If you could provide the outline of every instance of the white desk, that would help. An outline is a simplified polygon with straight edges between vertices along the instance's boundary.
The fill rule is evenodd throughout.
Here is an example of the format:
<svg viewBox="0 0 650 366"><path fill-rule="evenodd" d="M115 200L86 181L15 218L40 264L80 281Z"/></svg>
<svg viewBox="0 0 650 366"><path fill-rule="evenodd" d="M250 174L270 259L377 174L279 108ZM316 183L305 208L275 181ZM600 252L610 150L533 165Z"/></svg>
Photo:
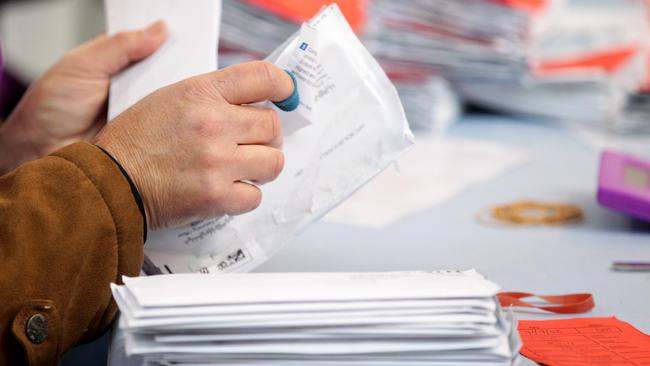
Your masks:
<svg viewBox="0 0 650 366"><path fill-rule="evenodd" d="M643 331L650 332L650 273L617 273L609 269L612 260L650 260L650 225L638 222L598 206L595 200L598 152L574 139L566 130L555 126L494 116L469 116L448 131L454 137L490 139L518 147L528 152L530 161L484 184L471 188L445 203L415 215L383 229L369 229L321 222L312 227L256 271L262 272L427 270L441 268L475 268L502 286L504 290L518 290L544 294L555 294L575 292L591 292L595 295L596 308L585 316L616 316L631 323ZM586 211L586 221L578 226L559 228L516 228L502 229L482 226L475 221L475 214L483 208L521 198L573 202ZM520 318L557 318L561 316L520 314ZM521 365L533 365L524 360Z"/></svg>
<svg viewBox="0 0 650 366"><path fill-rule="evenodd" d="M610 271L612 260L650 260L650 225L633 220L598 206L595 199L599 151L581 143L560 127L499 117L470 116L449 131L451 136L490 139L521 148L529 153L531 160L522 166L478 187L471 188L448 202L381 230L373 230L320 223L309 229L293 243L257 270L262 272L297 271L360 271L423 270L439 268L475 268L507 290L549 294L589 292L595 295L596 308L591 312L580 316L617 316L645 332L650 332L650 273L623 273ZM554 228L490 228L477 223L475 216L479 209L523 198L576 203L586 211L586 222L574 227ZM517 315L522 319L554 319L562 315L535 315L526 313ZM522 360L521 365L535 365L527 360Z"/></svg>

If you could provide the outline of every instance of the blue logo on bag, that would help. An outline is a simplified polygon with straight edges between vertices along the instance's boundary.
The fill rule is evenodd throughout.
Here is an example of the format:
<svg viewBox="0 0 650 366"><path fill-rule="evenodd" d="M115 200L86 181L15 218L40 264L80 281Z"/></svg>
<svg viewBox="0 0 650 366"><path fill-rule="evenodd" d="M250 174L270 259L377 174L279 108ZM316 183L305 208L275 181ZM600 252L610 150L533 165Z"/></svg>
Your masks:
<svg viewBox="0 0 650 366"><path fill-rule="evenodd" d="M304 42L299 46L300 49L304 51L305 50L308 48L308 44Z"/></svg>

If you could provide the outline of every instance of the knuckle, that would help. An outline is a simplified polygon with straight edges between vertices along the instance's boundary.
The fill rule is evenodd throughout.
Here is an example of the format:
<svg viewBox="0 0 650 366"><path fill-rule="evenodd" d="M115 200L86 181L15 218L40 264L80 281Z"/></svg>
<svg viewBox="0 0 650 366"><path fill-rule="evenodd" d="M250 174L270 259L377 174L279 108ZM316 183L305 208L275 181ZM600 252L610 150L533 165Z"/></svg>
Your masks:
<svg viewBox="0 0 650 366"><path fill-rule="evenodd" d="M272 109L268 109L268 116L266 119L267 123L266 130L270 142L280 137L281 133L281 122L278 113Z"/></svg>
<svg viewBox="0 0 650 366"><path fill-rule="evenodd" d="M205 203L206 207L215 206L220 206L228 194L228 188L223 184L218 184L219 180L210 179L206 179L203 184L204 188L202 190L203 194L202 201Z"/></svg>
<svg viewBox="0 0 650 366"><path fill-rule="evenodd" d="M185 98L189 100L195 100L207 102L209 105L213 105L224 100L223 95L227 94L232 83L229 76L220 76L216 77L215 82L211 82L211 75L205 74L184 80L183 85L183 90ZM220 71L216 73L222 73ZM228 75L227 71L225 74Z"/></svg>
<svg viewBox="0 0 650 366"><path fill-rule="evenodd" d="M261 76L262 80L273 90L277 87L279 80L278 78L277 67L271 63L267 61L257 61L257 67Z"/></svg>
<svg viewBox="0 0 650 366"><path fill-rule="evenodd" d="M211 115L208 111L195 111L194 114L186 118L191 120L192 127L196 134L196 138L199 139L209 138L213 137L218 136L224 133L224 125L220 121L220 120Z"/></svg>
<svg viewBox="0 0 650 366"><path fill-rule="evenodd" d="M209 171L218 168L222 163L219 157L212 154L202 154L197 158L196 166L200 169L204 171Z"/></svg>
<svg viewBox="0 0 650 366"><path fill-rule="evenodd" d="M234 90L236 90L237 86L236 77L231 69L225 67L225 69L218 71L215 78L215 87L221 96L231 95Z"/></svg>
<svg viewBox="0 0 650 366"><path fill-rule="evenodd" d="M202 174L210 175L216 172L221 172L227 168L229 163L228 156L219 149L213 146L207 138L205 142L195 143L196 148L200 149L200 151L195 162L197 167L202 170ZM209 181L207 184L211 184ZM213 179L212 183L214 183Z"/></svg>

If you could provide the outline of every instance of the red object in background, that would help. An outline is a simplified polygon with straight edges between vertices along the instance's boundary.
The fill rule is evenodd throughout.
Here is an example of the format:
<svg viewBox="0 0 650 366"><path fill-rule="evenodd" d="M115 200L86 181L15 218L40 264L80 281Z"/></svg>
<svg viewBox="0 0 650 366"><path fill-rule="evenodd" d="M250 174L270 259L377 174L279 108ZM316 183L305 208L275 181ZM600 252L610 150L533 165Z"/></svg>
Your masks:
<svg viewBox="0 0 650 366"><path fill-rule="evenodd" d="M611 74L618 70L622 65L640 52L641 52L641 47L634 45L630 46L625 46L579 56L570 59L552 60L546 60L535 69L536 74L548 74L575 69L577 70L594 68L601 69Z"/></svg>
<svg viewBox="0 0 650 366"><path fill-rule="evenodd" d="M366 18L367 0L310 0L306 1L286 0L246 0L244 1L279 16L298 23L308 20L312 17L324 6L331 4L332 2L336 3L339 7L354 31L359 31L365 23Z"/></svg>
<svg viewBox="0 0 650 366"><path fill-rule="evenodd" d="M520 353L538 363L551 366L591 366L595 365L604 366L639 366L650 365L650 337L629 324L613 318L581 318L550 320L521 320L518 325L518 329L523 345Z"/></svg>
<svg viewBox="0 0 650 366"><path fill-rule="evenodd" d="M531 293L519 292L502 292L496 294L501 306L505 308L510 306L519 307L535 308L550 312L562 314L574 314L587 312L593 309L595 304L592 294L587 293L556 295L536 295ZM546 301L543 305L522 300L526 298L536 298Z"/></svg>
<svg viewBox="0 0 650 366"><path fill-rule="evenodd" d="M396 81L413 82L417 82L421 81L434 74L434 73L429 70L424 69L415 67L411 69L400 69L388 67L383 66L387 75L391 80Z"/></svg>
<svg viewBox="0 0 650 366"><path fill-rule="evenodd" d="M527 11L533 13L540 11L546 7L548 3L548 0L491 0L496 3L497 3L511 7Z"/></svg>

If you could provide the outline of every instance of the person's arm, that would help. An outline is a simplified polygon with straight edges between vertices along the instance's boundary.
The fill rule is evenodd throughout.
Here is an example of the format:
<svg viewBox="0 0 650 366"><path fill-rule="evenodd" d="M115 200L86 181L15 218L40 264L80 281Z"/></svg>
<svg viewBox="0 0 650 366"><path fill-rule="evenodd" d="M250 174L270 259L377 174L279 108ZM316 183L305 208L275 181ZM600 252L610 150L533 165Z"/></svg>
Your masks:
<svg viewBox="0 0 650 366"><path fill-rule="evenodd" d="M27 163L0 179L0 295L0 364L56 365L62 354L76 344L99 335L113 319L116 309L111 299L109 284L120 281L122 275L136 276L143 260L144 217L150 229L164 228L186 223L196 219L239 214L252 210L261 203L262 193L251 181L260 184L273 180L280 174L284 161L282 152L277 148L282 138L280 120L275 110L247 105L264 100L281 101L294 93L295 84L286 72L266 62L251 62L187 79L154 92L113 120L95 139L96 145L77 143L64 148L47 157ZM137 206L141 196L142 207Z"/></svg>
<svg viewBox="0 0 650 366"><path fill-rule="evenodd" d="M110 157L97 147L86 143L77 143L56 152L50 156L26 164L0 179L0 254L2 266L0 273L0 292L3 296L0 311L0 364L17 365L27 363L33 365L56 365L63 352L80 342L89 340L103 332L113 319L116 311L108 285L112 282L119 282L122 275L137 276L143 260L143 218L127 180Z"/></svg>

